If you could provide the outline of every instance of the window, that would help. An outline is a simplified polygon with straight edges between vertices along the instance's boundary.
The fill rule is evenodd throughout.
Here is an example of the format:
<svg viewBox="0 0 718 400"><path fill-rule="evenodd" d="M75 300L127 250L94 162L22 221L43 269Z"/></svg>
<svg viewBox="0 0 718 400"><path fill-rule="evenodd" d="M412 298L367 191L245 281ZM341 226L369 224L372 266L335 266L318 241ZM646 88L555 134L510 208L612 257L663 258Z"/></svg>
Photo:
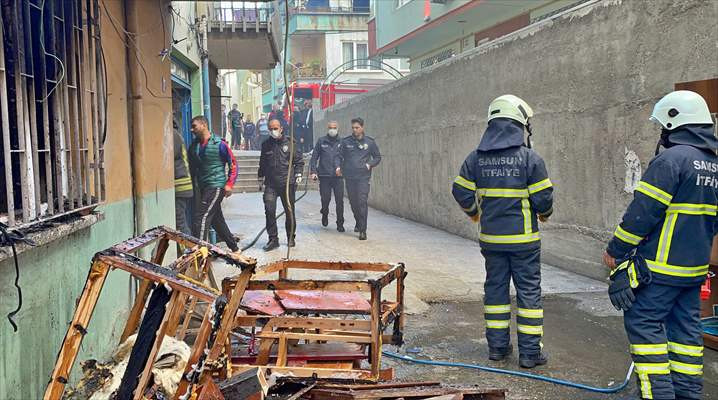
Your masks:
<svg viewBox="0 0 718 400"><path fill-rule="evenodd" d="M410 68L409 59L407 58L401 58L399 59L398 68L400 70L409 70Z"/></svg>
<svg viewBox="0 0 718 400"><path fill-rule="evenodd" d="M413 0L395 0L395 8L397 8L397 9L407 4Z"/></svg>
<svg viewBox="0 0 718 400"><path fill-rule="evenodd" d="M104 141L106 129L105 94L106 79L98 20L100 15L98 0L69 2L21 0L10 2L3 7L0 26L0 125L2 132L0 143L0 163L5 171L0 176L0 221L14 227L24 227L43 221L96 207L105 200ZM24 29L30 26L40 29Z"/></svg>
<svg viewBox="0 0 718 400"><path fill-rule="evenodd" d="M354 63L348 63L355 59L354 54L354 42L342 42L342 52L344 67L345 69L350 70L354 69Z"/></svg>
<svg viewBox="0 0 718 400"><path fill-rule="evenodd" d="M342 42L342 53L345 70L365 71L372 70L381 70L381 63L376 59L369 60L368 53L368 44L360 42Z"/></svg>

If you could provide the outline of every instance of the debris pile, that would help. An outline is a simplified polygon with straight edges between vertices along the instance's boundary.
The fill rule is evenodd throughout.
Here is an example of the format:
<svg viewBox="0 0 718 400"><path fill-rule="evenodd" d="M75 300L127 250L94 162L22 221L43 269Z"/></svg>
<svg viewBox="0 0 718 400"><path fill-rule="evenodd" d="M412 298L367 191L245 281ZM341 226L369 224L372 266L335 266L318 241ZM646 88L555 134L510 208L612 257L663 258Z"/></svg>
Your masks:
<svg viewBox="0 0 718 400"><path fill-rule="evenodd" d="M93 360L83 363L84 379L64 397L75 399L165 399L188 400L255 399L377 399L382 398L503 399L503 390L445 387L435 382L405 383L380 383L393 380L393 369L381 369L382 344L401 345L403 341L405 268L403 264L334 262L282 260L257 269L255 259L227 253L215 246L165 227L159 227L96 254L45 394L45 400L57 400L63 397L70 372L105 280L111 269L121 269L142 281L121 338L121 344L110 363L102 365ZM241 273L223 281L220 288L214 278L211 261L221 259L239 269ZM163 266L164 256L172 241L185 250L175 261ZM137 251L154 244L151 260L140 259ZM289 279L290 270L307 272L314 279ZM320 279L323 273L330 273L335 279ZM392 288L390 297L382 292ZM278 278L266 279L276 273Z"/></svg>

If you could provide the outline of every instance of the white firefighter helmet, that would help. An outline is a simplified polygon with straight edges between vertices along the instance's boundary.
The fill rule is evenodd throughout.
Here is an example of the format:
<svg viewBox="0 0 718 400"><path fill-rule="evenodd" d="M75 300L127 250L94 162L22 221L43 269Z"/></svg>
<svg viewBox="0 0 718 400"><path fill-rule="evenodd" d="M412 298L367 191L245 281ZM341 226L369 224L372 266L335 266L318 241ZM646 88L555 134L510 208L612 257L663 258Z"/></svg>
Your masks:
<svg viewBox="0 0 718 400"><path fill-rule="evenodd" d="M706 101L698 94L694 92L685 90L680 90L669 93L662 98L655 104L650 120L658 123L668 130L672 130L683 125L690 124L713 124L712 119Z"/></svg>
<svg viewBox="0 0 718 400"><path fill-rule="evenodd" d="M518 97L510 94L506 94L494 99L489 106L488 117L488 122L495 118L508 118L519 122L524 125L528 125L528 121L534 114L532 109L525 101Z"/></svg>

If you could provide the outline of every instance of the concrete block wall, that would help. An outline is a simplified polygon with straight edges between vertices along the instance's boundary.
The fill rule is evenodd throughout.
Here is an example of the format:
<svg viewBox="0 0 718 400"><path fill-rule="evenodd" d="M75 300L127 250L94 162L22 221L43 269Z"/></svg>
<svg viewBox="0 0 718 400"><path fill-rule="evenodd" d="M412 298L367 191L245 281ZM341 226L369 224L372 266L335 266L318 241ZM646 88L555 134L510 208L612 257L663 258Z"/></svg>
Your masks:
<svg viewBox="0 0 718 400"><path fill-rule="evenodd" d="M714 29L718 14L718 2L699 0L665 0L643 1L597 0L484 45L455 58L317 114L315 136L321 134L327 120L339 120L341 134L350 134L349 120L356 115L365 119L367 134L376 138L384 156L382 165L375 169L370 200L371 205L387 212L471 238L477 238L476 227L468 222L450 194L451 184L467 154L476 147L486 125L486 111L491 99L510 92L525 99L537 112L532 122L534 147L545 159L556 190L555 215L544 231L545 260L598 278L606 273L600 266L601 240L607 240L632 196L627 178L630 161L638 161L644 170L653 154L660 130L648 120L654 103L679 82L718 78L718 30Z"/></svg>

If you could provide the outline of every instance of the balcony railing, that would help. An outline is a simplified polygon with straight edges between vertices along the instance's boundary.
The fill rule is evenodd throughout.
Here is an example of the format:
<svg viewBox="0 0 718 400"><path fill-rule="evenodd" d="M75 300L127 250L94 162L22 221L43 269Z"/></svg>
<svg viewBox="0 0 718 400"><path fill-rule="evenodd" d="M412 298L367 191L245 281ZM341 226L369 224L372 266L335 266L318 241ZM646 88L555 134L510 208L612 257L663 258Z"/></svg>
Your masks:
<svg viewBox="0 0 718 400"><path fill-rule="evenodd" d="M324 79L326 76L326 68L323 66L303 66L291 69L289 72L290 78L293 82L300 79Z"/></svg>
<svg viewBox="0 0 718 400"><path fill-rule="evenodd" d="M294 7L290 8L290 14L305 13L316 13L339 14L370 14L370 7L312 7L300 6L302 7Z"/></svg>
<svg viewBox="0 0 718 400"><path fill-rule="evenodd" d="M258 31L263 28L265 29L269 26L272 16L273 10L268 3L228 2L213 2L209 27L212 29L217 28L221 31L224 29L241 29L245 31L248 29L254 29Z"/></svg>

